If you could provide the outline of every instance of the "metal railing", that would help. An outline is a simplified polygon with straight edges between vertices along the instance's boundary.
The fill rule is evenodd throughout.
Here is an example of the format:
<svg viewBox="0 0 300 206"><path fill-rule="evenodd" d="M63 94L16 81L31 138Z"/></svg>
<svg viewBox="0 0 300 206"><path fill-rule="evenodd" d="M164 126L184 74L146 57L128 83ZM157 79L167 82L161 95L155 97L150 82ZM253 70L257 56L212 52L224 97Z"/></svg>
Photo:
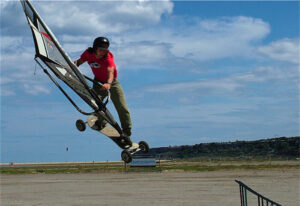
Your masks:
<svg viewBox="0 0 300 206"><path fill-rule="evenodd" d="M257 196L258 206L282 206L282 205L271 200L258 193L240 181L238 180L234 180L239 184L240 194L241 206L248 206L248 204L247 191L248 191Z"/></svg>

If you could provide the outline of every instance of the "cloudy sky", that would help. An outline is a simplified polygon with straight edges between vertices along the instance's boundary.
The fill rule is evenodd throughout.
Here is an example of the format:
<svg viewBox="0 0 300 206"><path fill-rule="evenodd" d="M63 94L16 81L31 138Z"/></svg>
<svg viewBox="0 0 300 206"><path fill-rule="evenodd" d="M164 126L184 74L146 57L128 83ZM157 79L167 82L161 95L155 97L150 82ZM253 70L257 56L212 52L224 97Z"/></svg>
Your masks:
<svg viewBox="0 0 300 206"><path fill-rule="evenodd" d="M136 141L145 140L153 147L195 144L206 142L220 142L242 140L252 140L282 136L299 136L299 2L239 2L167 1L32 1L33 5L72 59L77 59L84 50L91 45L95 37L106 36L111 40L111 50L114 54L120 81L124 89L133 120L133 134L132 139ZM76 131L75 120L87 118L78 113L36 64L33 59L35 51L31 32L19 1L1 1L1 74L0 78L1 92L1 162L84 161L120 160L120 150L114 143L104 136L90 129L82 133ZM86 64L80 67L83 73L92 76L89 66ZM89 109L74 95L73 96L83 108ZM111 112L117 117L114 108L110 105Z"/></svg>

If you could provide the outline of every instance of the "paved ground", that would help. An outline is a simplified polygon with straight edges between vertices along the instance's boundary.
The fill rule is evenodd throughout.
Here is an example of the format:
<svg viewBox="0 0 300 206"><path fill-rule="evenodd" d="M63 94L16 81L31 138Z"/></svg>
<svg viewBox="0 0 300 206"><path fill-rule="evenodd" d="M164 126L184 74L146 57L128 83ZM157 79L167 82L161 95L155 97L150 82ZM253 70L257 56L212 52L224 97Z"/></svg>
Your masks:
<svg viewBox="0 0 300 206"><path fill-rule="evenodd" d="M202 172L181 172L177 171L158 173L116 173L110 174L106 173L90 174L53 174L15 175L1 175L1 206L26 205L95 205L124 206L133 205L154 206L152 205L175 206L210 206L215 205L236 206L240 205L239 189L238 184L233 180L237 179L243 182L258 192L275 201L287 206L295 206L300 205L299 192L299 184L300 170L294 169L274 169L270 170L240 170L224 171ZM257 205L257 200L249 194L249 205Z"/></svg>

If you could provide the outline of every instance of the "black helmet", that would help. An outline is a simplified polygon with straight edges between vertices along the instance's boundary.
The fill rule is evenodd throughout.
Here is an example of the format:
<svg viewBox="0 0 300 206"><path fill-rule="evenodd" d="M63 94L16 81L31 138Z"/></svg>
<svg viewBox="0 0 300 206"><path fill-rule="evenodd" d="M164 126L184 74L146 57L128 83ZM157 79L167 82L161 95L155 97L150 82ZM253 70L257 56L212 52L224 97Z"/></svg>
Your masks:
<svg viewBox="0 0 300 206"><path fill-rule="evenodd" d="M108 49L109 45L110 45L109 40L105 37L98 37L94 40L93 45L93 49L96 50L98 48Z"/></svg>

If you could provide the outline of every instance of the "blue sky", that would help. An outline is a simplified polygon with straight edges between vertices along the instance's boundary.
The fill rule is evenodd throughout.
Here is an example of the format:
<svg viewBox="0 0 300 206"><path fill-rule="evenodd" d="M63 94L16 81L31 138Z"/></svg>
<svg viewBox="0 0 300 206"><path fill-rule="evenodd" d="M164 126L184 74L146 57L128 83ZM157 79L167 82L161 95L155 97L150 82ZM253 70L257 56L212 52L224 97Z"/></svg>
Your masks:
<svg viewBox="0 0 300 206"><path fill-rule="evenodd" d="M153 147L196 144L204 142L221 142L241 140L253 140L270 137L299 135L299 2L248 2L160 1L89 1L85 2L67 1L34 1L33 4L71 58L76 59L92 42L96 36L107 36L111 41L111 50L114 54L119 74L119 79L124 89L133 120L133 134L132 139L136 141L145 140ZM1 162L90 161L120 160L120 149L106 137L90 129L82 133L75 129L75 120L87 118L78 113L36 64L33 59L35 51L31 34L20 3L16 1L1 1L1 158ZM93 76L87 64L80 68L83 73ZM84 109L89 110L76 96L72 95ZM113 107L108 105L113 114L117 117Z"/></svg>

